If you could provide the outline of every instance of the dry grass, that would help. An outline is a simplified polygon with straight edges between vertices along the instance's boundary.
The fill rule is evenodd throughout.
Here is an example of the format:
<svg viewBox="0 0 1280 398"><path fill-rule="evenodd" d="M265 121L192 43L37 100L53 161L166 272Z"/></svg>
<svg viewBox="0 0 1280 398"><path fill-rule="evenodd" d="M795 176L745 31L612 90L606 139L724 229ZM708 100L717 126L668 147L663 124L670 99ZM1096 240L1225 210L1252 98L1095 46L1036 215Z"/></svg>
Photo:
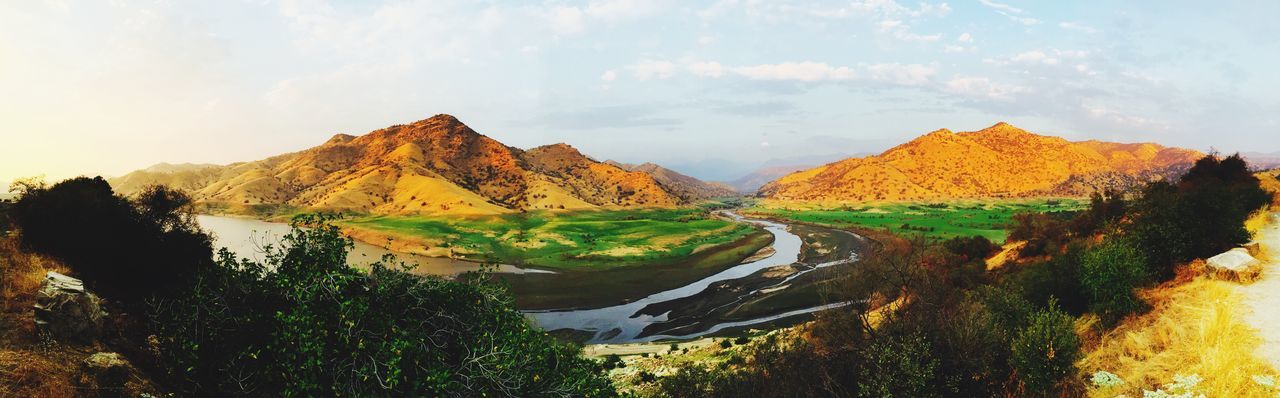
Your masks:
<svg viewBox="0 0 1280 398"><path fill-rule="evenodd" d="M1144 297L1154 308L1150 312L1124 320L1121 325L1103 335L1090 337L1086 356L1077 364L1084 378L1101 369L1118 375L1126 384L1118 390L1090 391L1090 397L1113 397L1123 393L1132 396L1142 396L1142 389L1152 390L1172 381L1174 375L1197 374L1204 378L1199 390L1210 397L1274 397L1276 392L1257 385L1251 378L1256 375L1275 375L1275 370L1254 355L1261 340L1243 318L1241 298L1233 283L1193 275L1193 271L1187 270L1176 280L1143 292Z"/></svg>
<svg viewBox="0 0 1280 398"><path fill-rule="evenodd" d="M67 267L53 260L37 255L22 252L18 249L16 239L9 237L0 237L0 305L0 309L7 313L23 311L31 308L36 293L48 270L62 273L68 273Z"/></svg>

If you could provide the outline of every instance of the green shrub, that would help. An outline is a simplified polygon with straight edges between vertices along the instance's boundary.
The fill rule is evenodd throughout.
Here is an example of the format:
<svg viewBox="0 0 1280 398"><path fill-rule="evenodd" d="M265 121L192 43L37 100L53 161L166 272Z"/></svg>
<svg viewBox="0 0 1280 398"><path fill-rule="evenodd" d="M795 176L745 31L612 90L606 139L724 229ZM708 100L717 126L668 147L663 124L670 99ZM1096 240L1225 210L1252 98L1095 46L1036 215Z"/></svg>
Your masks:
<svg viewBox="0 0 1280 398"><path fill-rule="evenodd" d="M719 344L721 348L726 349L732 347L732 342L728 339L722 339Z"/></svg>
<svg viewBox="0 0 1280 398"><path fill-rule="evenodd" d="M740 336L734 340L734 344L739 345L745 345L749 343L751 339L747 336Z"/></svg>
<svg viewBox="0 0 1280 398"><path fill-rule="evenodd" d="M1074 318L1057 308L1056 303L1051 303L1049 307L1032 315L1026 328L1022 329L1013 340L1010 363L1018 374L1026 393L1033 396L1050 396L1059 382L1075 373L1074 363L1079 355L1080 342L1074 331Z"/></svg>
<svg viewBox="0 0 1280 398"><path fill-rule="evenodd" d="M1082 274L1081 283L1088 297L1090 310L1100 315L1111 322L1141 309L1143 304L1135 293L1135 289L1147 280L1146 260L1143 254L1129 240L1113 239L1101 245L1088 249L1081 257Z"/></svg>
<svg viewBox="0 0 1280 398"><path fill-rule="evenodd" d="M928 397L938 395L931 388L938 363L933 354L929 342L920 336L914 335L881 337L871 344L865 353L864 363L858 369L857 385L859 397Z"/></svg>
<svg viewBox="0 0 1280 398"><path fill-rule="evenodd" d="M478 276L456 280L417 276L382 265L393 259L385 258L367 272L348 267L345 257L353 244L323 218L300 217L280 247L268 247L265 262L256 263L222 251L216 265L199 269L192 292L184 297L156 302L152 314L153 325L159 332L164 360L172 374L186 381L191 394L217 396L615 396L598 363L578 356L579 350L529 326L506 291Z"/></svg>

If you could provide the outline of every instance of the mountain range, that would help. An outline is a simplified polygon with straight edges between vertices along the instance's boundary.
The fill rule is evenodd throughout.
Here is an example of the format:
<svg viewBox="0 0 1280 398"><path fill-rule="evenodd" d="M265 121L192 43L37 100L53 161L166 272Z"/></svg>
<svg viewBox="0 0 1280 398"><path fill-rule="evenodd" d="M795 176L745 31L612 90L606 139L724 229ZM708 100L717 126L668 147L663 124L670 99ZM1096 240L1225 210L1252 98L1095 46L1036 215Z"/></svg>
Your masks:
<svg viewBox="0 0 1280 398"><path fill-rule="evenodd" d="M788 200L911 200L961 198L1050 196L1082 196L1106 188L1128 188L1147 180L1166 178L1179 175L1204 154L1195 150L1167 147L1151 143L1122 144L1094 140L1074 142L1057 137L1038 135L1002 122L980 131L956 133L946 129L937 130L873 156L849 158L810 169L789 174L763 186L757 194L763 197Z"/></svg>
<svg viewBox="0 0 1280 398"><path fill-rule="evenodd" d="M150 184L163 183L192 193L196 201L236 205L283 204L316 209L350 210L383 214L494 214L533 209L583 209L603 207L670 207L700 198L700 181L651 165L629 170L593 160L567 144L546 145L527 150L511 147L478 133L450 115L439 115L410 124L393 126L358 136L339 134L313 148L260 160L223 165L158 165L109 180L116 190L126 194L135 193Z"/></svg>

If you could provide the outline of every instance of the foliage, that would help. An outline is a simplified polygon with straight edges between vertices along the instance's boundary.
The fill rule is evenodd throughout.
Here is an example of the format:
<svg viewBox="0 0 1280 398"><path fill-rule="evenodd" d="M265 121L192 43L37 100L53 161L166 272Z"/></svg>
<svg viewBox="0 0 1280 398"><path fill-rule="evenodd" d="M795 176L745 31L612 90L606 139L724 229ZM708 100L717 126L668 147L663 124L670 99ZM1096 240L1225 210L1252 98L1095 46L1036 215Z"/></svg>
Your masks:
<svg viewBox="0 0 1280 398"><path fill-rule="evenodd" d="M1049 307L1031 315L1028 326L1021 330L1013 341L1012 348L1011 362L1023 383L1026 392L1031 395L1044 396L1051 395L1056 385L1075 372L1074 363L1079 354L1080 342L1074 330L1074 318L1057 308L1052 302Z"/></svg>
<svg viewBox="0 0 1280 398"><path fill-rule="evenodd" d="M985 237L978 235L967 237L957 237L949 239L943 242L943 246L949 251L955 254L963 257L967 260L976 259L984 259L1000 248L994 243Z"/></svg>
<svg viewBox="0 0 1280 398"><path fill-rule="evenodd" d="M39 184L26 185L21 190L21 196L12 207L11 218L20 231L21 242L26 249L61 259L81 278L105 295L134 302L153 295L170 295L182 292L197 268L209 265L212 255L210 238L198 229L191 216L190 199L183 193L158 186L149 188L133 202L114 193L107 182L100 177L93 178L79 177L60 182L50 187Z"/></svg>
<svg viewBox="0 0 1280 398"><path fill-rule="evenodd" d="M1223 158L1211 155L1201 159L1175 184L1164 182L1154 182L1145 187L1140 198L1133 205L1134 216L1130 233L1147 258L1150 271L1160 279L1172 277L1174 265L1196 258L1207 258L1248 241L1250 236L1244 226L1245 220L1254 212L1270 203L1272 197L1259 186L1259 181L1248 169L1247 163L1238 154Z"/></svg>
<svg viewBox="0 0 1280 398"><path fill-rule="evenodd" d="M893 336L875 340L864 353L864 363L858 368L857 377L858 397L926 397L938 395L932 388L938 363L933 354L929 343L919 335Z"/></svg>
<svg viewBox="0 0 1280 398"><path fill-rule="evenodd" d="M1089 301L1090 310L1111 321L1141 309L1143 305L1134 290L1147 280L1146 260L1142 252L1127 240L1114 239L1085 251L1081 258L1082 273L1081 284Z"/></svg>
<svg viewBox="0 0 1280 398"><path fill-rule="evenodd" d="M162 349L171 372L185 380L193 392L210 395L261 396L614 396L597 363L577 356L579 350L529 326L505 290L474 277L457 281L417 276L383 265L394 260L386 257L367 273L347 266L346 257L353 244L325 219L305 215L294 220L294 228L280 246L269 247L263 264L236 258L224 249L215 265L199 268L193 290L187 296L157 302L152 313L153 325L160 330Z"/></svg>

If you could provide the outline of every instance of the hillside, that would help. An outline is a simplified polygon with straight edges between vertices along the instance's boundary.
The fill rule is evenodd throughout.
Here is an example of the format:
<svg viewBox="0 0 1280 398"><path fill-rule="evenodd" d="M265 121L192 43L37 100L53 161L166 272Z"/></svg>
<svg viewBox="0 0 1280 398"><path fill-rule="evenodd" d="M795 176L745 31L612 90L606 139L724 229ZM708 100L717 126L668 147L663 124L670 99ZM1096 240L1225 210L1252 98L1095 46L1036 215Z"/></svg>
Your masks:
<svg viewBox="0 0 1280 398"><path fill-rule="evenodd" d="M581 209L601 207L669 207L683 202L643 172L632 172L592 160L566 144L547 145L526 151L506 145L478 133L450 115L439 115L407 125L396 125L359 136L340 134L313 148L256 161L217 166L198 165L180 166L164 165L134 172L109 181L115 189L129 195L149 184L160 183L187 190L200 202L234 205L280 204L317 209L350 210L383 214L495 214L534 209Z"/></svg>
<svg viewBox="0 0 1280 398"><path fill-rule="evenodd" d="M937 130L874 156L847 159L787 175L762 187L758 195L774 199L803 200L906 200L995 197L1081 196L1106 188L1128 188L1141 181L1178 175L1204 154L1193 150L1165 147L1150 143L1126 144L1095 141L1072 142L1058 137L1037 135L1002 122L983 130L957 133L945 129Z"/></svg>
<svg viewBox="0 0 1280 398"><path fill-rule="evenodd" d="M686 201L693 201L717 197L738 196L738 191L728 184L716 182L706 182L661 166L656 164L647 162L639 165L627 164L610 160L605 163L630 171L638 171L649 175L666 189Z"/></svg>

